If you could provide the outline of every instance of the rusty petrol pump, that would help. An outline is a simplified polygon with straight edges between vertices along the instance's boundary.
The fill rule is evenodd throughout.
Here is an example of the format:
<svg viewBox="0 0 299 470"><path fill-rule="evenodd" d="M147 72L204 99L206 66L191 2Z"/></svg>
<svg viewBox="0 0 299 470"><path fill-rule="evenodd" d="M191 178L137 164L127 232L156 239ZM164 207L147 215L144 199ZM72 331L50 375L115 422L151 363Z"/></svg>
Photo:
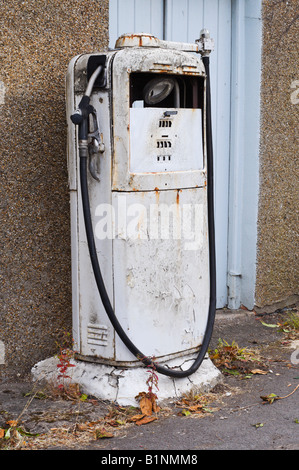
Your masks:
<svg viewBox="0 0 299 470"><path fill-rule="evenodd" d="M85 54L75 57L69 65L67 80L68 158L71 211L73 311L73 330L77 360L82 370L93 367L93 379L84 382L85 386L103 398L111 398L115 392L119 401L140 388L140 382L144 380L144 366L154 368L163 382L166 396L212 380L218 373L206 355L213 328L216 301L213 190L213 163L209 66L209 55L214 46L207 31L203 30L199 39L193 44L166 42L146 33L122 35L116 42L115 49L104 53Z"/></svg>

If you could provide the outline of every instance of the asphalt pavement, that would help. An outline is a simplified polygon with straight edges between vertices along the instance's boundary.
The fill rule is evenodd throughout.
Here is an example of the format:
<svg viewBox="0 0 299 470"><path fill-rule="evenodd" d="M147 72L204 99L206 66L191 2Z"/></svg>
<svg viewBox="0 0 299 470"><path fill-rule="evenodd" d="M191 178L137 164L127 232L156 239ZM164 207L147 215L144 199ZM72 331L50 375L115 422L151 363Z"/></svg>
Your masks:
<svg viewBox="0 0 299 470"><path fill-rule="evenodd" d="M289 312L285 310L276 313L257 316L254 312L224 310L217 313L212 340L210 345L211 351L216 348L220 338L229 345L236 344L240 347L256 351L262 359L262 368L255 366L254 373L223 372L221 382L208 395L208 401L202 412L193 412L190 401L185 401L185 409L179 399L173 399L159 404L159 393L157 402L161 408L154 421L143 425L121 421L118 415L116 427L111 426L112 419L105 428L107 435L100 436L94 432L93 426L107 415L113 418L111 403L93 400L90 396L85 401L65 400L31 393L36 387L28 377L17 380L7 379L0 384L0 437L12 425L19 426L20 432L14 437L2 437L2 448L26 450L99 450L99 456L120 456L127 451L143 456L154 451L176 455L181 453L192 456L203 450L299 450L299 352L298 336L289 334L280 328Z"/></svg>

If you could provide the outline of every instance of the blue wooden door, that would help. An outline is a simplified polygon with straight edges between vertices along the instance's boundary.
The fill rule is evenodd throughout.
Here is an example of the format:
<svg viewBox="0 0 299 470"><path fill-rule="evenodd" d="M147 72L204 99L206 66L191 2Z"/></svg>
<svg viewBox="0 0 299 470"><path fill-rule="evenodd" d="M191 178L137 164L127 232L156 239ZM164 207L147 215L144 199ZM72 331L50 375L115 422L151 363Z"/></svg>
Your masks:
<svg viewBox="0 0 299 470"><path fill-rule="evenodd" d="M202 28L207 28L215 41L215 50L211 55L211 78L213 133L213 138L215 165L215 215L216 237L217 289L217 309L227 305L227 263L228 231L228 197L230 134L230 97L231 55L231 0L164 0L114 0L110 0L110 47L114 47L116 38L123 33L138 32L146 32L167 40L187 42L194 42L199 36Z"/></svg>
<svg viewBox="0 0 299 470"><path fill-rule="evenodd" d="M109 39L110 47L113 48L116 40L121 34L133 32L146 32L158 37L161 39L163 35L163 0L110 0L109 5L109 14L110 18L109 23Z"/></svg>

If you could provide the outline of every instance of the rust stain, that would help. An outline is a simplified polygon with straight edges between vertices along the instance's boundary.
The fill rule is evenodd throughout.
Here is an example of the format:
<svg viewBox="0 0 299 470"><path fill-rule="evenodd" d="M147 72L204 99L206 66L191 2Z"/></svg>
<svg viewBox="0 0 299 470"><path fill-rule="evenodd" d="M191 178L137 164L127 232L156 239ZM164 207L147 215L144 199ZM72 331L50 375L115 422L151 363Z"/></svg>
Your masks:
<svg viewBox="0 0 299 470"><path fill-rule="evenodd" d="M197 65L182 65L181 67L184 73L199 74L200 72Z"/></svg>
<svg viewBox="0 0 299 470"><path fill-rule="evenodd" d="M159 202L159 197L160 195L159 188L156 187L155 189L156 201L157 205Z"/></svg>
<svg viewBox="0 0 299 470"><path fill-rule="evenodd" d="M173 69L173 64L161 63L153 63L153 67L152 68L156 70L162 69L166 69L171 70Z"/></svg>
<svg viewBox="0 0 299 470"><path fill-rule="evenodd" d="M169 66L162 66L162 64L159 68L156 66L152 67L149 69L151 72L160 73L175 73L183 75L194 76L198 76L202 75L201 72L197 71L189 70L183 70L181 66L169 68Z"/></svg>
<svg viewBox="0 0 299 470"><path fill-rule="evenodd" d="M121 47L130 45L134 45L134 40L137 40L138 42L139 47L141 47L146 43L147 46L152 45L150 44L156 45L158 39L154 36L146 34L125 34L117 39L116 45L117 47Z"/></svg>
<svg viewBox="0 0 299 470"><path fill-rule="evenodd" d="M180 195L179 194L181 190L177 190L176 201L177 204L179 204L180 200Z"/></svg>

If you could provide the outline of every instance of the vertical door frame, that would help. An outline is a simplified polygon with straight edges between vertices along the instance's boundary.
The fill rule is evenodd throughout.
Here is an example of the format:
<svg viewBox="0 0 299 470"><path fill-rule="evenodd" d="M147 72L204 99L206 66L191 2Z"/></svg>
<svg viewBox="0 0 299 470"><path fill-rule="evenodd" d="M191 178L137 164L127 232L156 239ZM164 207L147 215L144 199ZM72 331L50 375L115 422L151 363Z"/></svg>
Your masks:
<svg viewBox="0 0 299 470"><path fill-rule="evenodd" d="M228 272L227 276L228 294L228 308L238 309L242 304L250 310L254 307L256 268L258 194L259 190L259 147L260 125L260 93L262 33L261 28L261 6L262 0L232 0L232 65L231 88L231 124L230 147L229 210L228 237Z"/></svg>

